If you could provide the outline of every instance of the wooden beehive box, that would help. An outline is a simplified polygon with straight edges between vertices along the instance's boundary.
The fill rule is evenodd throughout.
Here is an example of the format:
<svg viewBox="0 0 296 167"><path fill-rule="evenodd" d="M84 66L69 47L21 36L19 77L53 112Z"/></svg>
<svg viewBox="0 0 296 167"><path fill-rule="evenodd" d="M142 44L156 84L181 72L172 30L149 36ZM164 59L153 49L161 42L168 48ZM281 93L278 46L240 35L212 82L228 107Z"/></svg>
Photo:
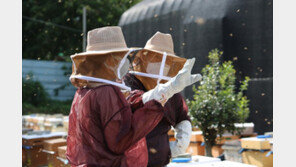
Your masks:
<svg viewBox="0 0 296 167"><path fill-rule="evenodd" d="M241 141L241 147L247 149L266 150L271 149L271 147L270 140L271 142L272 138L263 138L251 137L249 138L242 138Z"/></svg>

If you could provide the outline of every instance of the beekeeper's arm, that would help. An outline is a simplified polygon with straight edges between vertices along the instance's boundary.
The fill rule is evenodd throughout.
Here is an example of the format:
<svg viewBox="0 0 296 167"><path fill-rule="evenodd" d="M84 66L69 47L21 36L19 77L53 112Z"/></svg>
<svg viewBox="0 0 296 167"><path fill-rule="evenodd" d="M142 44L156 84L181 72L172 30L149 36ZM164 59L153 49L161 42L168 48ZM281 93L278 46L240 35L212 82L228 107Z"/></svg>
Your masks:
<svg viewBox="0 0 296 167"><path fill-rule="evenodd" d="M152 100L143 105L141 98L141 94L136 94L134 100L136 104L131 104L126 101L123 96L118 101L116 96L113 96L116 102L117 103L110 104L108 103L110 109L121 108L115 112L108 110L104 116L109 118L105 120L104 132L104 136L107 144L110 150L111 150L115 153L120 154L136 143L142 138L146 136L149 132L153 130L155 126L159 123L163 116L163 108L159 103L154 100ZM136 105L134 113L131 112ZM113 102L114 100L109 99ZM118 105L121 107L116 107ZM109 113L114 112L111 114Z"/></svg>
<svg viewBox="0 0 296 167"><path fill-rule="evenodd" d="M153 89L143 94L143 103L144 103L150 100L154 99L159 101L164 98L167 99L171 98L174 94L181 92L185 87L195 83L196 82L200 80L201 80L202 76L200 74L196 74L192 75L191 72L192 69L195 61L195 58L191 59L188 59L184 65L184 67L178 73L178 74L165 84L160 84L158 85ZM191 129L192 129L190 121L186 120L180 122L175 126L176 136L177 141L170 143L171 152L173 157L186 152L186 150L190 142L191 133ZM184 103L186 102L181 102ZM178 111L181 112L183 111Z"/></svg>
<svg viewBox="0 0 296 167"><path fill-rule="evenodd" d="M127 101L119 89L117 90L113 90L109 88L105 88L105 94L110 93L112 94L105 97L113 97L103 102L102 104L103 99L97 99L101 107L101 116L103 122L104 137L109 149L115 153L121 154L148 134L159 123L163 116L163 108L159 102L152 100L144 104L142 102L142 96L143 92L138 91L133 95L131 99Z"/></svg>

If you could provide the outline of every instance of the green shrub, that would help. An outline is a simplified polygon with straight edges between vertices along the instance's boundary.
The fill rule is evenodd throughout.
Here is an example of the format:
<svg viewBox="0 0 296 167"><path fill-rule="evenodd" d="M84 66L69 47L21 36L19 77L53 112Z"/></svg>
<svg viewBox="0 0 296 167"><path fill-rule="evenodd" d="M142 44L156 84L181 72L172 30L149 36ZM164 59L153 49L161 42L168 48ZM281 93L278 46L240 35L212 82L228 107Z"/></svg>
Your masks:
<svg viewBox="0 0 296 167"><path fill-rule="evenodd" d="M69 115L71 107L71 100L69 101L62 101L50 100L44 105L34 106L34 105L27 103L23 103L22 107L23 113L23 115L38 113L49 114L57 114L59 113L65 115Z"/></svg>
<svg viewBox="0 0 296 167"><path fill-rule="evenodd" d="M226 131L233 133L239 133L240 129L236 128L234 124L237 123L243 123L248 116L249 112L248 104L249 100L242 94L247 89L249 78L247 77L241 83L240 90L236 92L235 80L236 80L235 74L235 70L233 66L231 61L220 63L220 58L222 54L217 48L209 53L209 64L205 66L202 70L203 79L197 89L193 86L194 96L192 101L187 101L189 109L190 114L192 117L192 123L198 126L202 131L205 139L206 149L207 156L211 156L211 148L216 142L217 135L222 135Z"/></svg>
<svg viewBox="0 0 296 167"><path fill-rule="evenodd" d="M25 115L29 114L38 113L38 111L37 107L29 103L25 102L23 102L22 105L22 114Z"/></svg>
<svg viewBox="0 0 296 167"><path fill-rule="evenodd" d="M71 107L72 102L71 100L67 101L59 101L55 100L51 100L46 103L48 104L38 107L39 113L49 114L53 114L60 113L64 115L69 115L69 114Z"/></svg>
<svg viewBox="0 0 296 167"><path fill-rule="evenodd" d="M43 105L47 102L48 98L48 95L41 83L32 79L33 76L32 73L29 73L26 78L22 78L22 99L23 103L28 103L34 105L34 106Z"/></svg>

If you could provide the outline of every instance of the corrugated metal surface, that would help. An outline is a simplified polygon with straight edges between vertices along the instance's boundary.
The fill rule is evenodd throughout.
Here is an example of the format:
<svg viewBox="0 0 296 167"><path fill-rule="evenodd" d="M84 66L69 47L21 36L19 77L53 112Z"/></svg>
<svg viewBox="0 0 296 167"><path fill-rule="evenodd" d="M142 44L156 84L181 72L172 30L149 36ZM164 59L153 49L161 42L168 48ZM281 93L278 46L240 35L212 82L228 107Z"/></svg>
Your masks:
<svg viewBox="0 0 296 167"><path fill-rule="evenodd" d="M140 47L144 47L145 43L152 35L158 31L172 34L176 54L183 57L189 58L196 57L196 63L193 72L200 72L207 62L207 56L209 51L215 48L218 48L224 51L223 60L233 60L238 79L242 79L245 75L254 78L259 78L259 80L253 80L247 94L250 99L252 99L250 106L252 113L260 106L269 106L260 111L264 115L272 115L273 111L272 106L272 97L273 53L273 9L272 0L250 0L246 1L240 0L144 0L125 12L121 17L119 24L122 28L127 43L129 47L135 46ZM257 95L255 91L263 88L268 96L262 97L271 99L271 100L262 100L255 103ZM185 97L192 97L192 88L190 87L185 89ZM255 115L251 115L252 120L256 124L263 123L265 119L255 119ZM268 77L270 81L267 88L259 81ZM267 125L264 131L272 131L272 123ZM259 129L258 133L264 133Z"/></svg>
<svg viewBox="0 0 296 167"><path fill-rule="evenodd" d="M23 59L22 64L22 74L23 78L26 78L29 73L33 73L33 79L36 80L40 81L52 99L61 100L66 100L73 99L76 88L70 84L70 85L60 90L57 96L55 96L54 91L54 89L59 87L65 84L70 83L69 78L64 75L65 71L62 66L71 67L71 63L61 62L48 61L26 60Z"/></svg>

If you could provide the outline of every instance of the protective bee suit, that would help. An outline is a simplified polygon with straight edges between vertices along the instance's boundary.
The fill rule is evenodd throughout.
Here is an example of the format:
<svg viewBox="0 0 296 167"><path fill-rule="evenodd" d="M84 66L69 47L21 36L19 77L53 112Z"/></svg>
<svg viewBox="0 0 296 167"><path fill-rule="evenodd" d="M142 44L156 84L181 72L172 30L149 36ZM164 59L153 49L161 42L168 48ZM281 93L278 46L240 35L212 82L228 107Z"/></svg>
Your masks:
<svg viewBox="0 0 296 167"><path fill-rule="evenodd" d="M133 97L127 101L120 89L131 89L123 83L115 82L127 73L129 64L126 58L132 50L126 47L123 35L120 27L105 27L92 30L88 34L88 41L87 52L76 54L71 56L72 62L72 74L70 78L71 83L78 88L74 97L69 117L69 125L67 141L67 150L66 154L71 166L88 167L92 166L105 167L115 166L120 167L132 166L139 167L147 166L148 158L145 136L157 125L162 118L164 114L162 105L158 101L153 99L143 102L142 97L144 91L135 91L131 93Z"/></svg>
<svg viewBox="0 0 296 167"><path fill-rule="evenodd" d="M148 40L144 49L137 53L133 62L133 71L132 71L124 77L124 82L133 90L141 90L147 93L143 96L143 100L158 99L163 98L159 95L163 94L167 100L166 104L164 106L164 116L158 124L146 137L149 157L148 166L155 167L161 167L168 164L172 156L174 157L185 152L190 142L191 133L192 129L190 119L188 115L188 108L183 98L179 92L183 89L183 85L189 85L201 79L201 75L197 74L190 77L188 75L194 63L194 59L188 60L175 56L173 49L173 43L171 35L157 32L152 38ZM176 140L177 141L169 142L168 132L171 128L172 125L177 133ZM171 86L170 83L176 83Z"/></svg>

